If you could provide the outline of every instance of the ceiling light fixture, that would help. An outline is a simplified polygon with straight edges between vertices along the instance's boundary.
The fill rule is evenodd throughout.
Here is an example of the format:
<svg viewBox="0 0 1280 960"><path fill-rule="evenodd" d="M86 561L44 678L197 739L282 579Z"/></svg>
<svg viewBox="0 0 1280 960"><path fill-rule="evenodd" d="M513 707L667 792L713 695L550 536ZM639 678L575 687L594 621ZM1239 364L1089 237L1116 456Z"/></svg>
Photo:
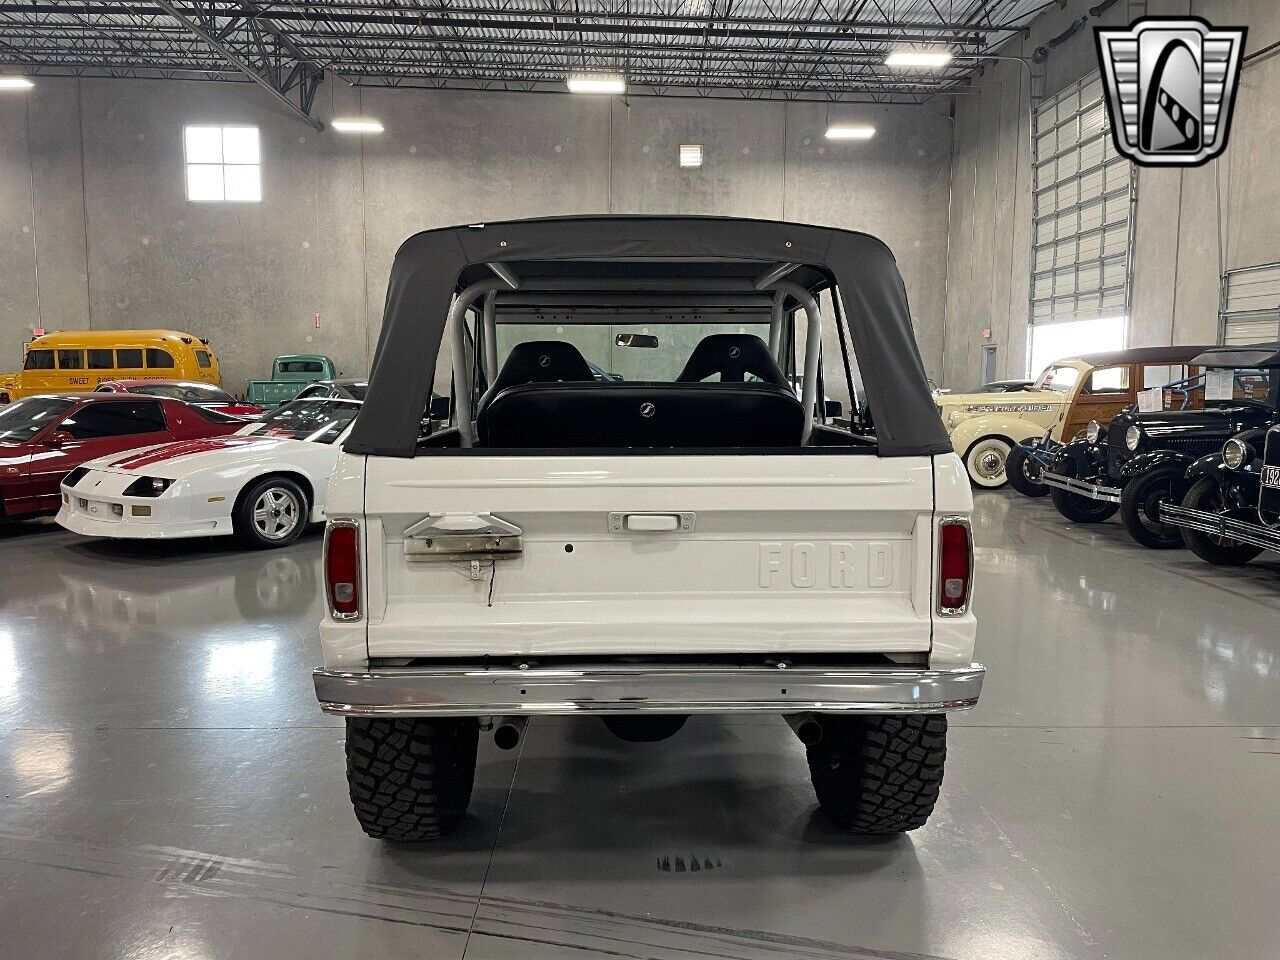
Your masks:
<svg viewBox="0 0 1280 960"><path fill-rule="evenodd" d="M702 166L703 160L703 144L682 144L679 148L679 165L683 168L697 168Z"/></svg>
<svg viewBox="0 0 1280 960"><path fill-rule="evenodd" d="M590 74L580 74L568 77L566 84L569 91L576 93L599 94L621 94L626 92L626 83L623 77L616 75Z"/></svg>
<svg viewBox="0 0 1280 960"><path fill-rule="evenodd" d="M901 67L940 68L945 66L954 58L950 50L929 51L915 50L901 50L891 52L885 60L886 67Z"/></svg>
<svg viewBox="0 0 1280 960"><path fill-rule="evenodd" d="M375 134L384 132L384 126L380 121L371 119L335 119L330 122L333 129L341 133Z"/></svg>
<svg viewBox="0 0 1280 960"><path fill-rule="evenodd" d="M0 75L0 90L19 91L31 90L34 86L33 82L24 76L16 75Z"/></svg>
<svg viewBox="0 0 1280 960"><path fill-rule="evenodd" d="M876 134L875 126L865 125L830 125L826 131L825 135L828 140L868 140Z"/></svg>

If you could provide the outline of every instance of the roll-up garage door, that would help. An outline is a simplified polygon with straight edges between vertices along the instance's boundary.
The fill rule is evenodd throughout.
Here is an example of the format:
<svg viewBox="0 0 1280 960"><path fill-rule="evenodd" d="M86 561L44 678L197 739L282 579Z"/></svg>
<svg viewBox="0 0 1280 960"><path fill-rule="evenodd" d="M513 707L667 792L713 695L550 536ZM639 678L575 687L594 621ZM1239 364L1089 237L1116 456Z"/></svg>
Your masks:
<svg viewBox="0 0 1280 960"><path fill-rule="evenodd" d="M1235 345L1280 340L1280 262L1228 270L1223 279L1221 325L1221 340L1224 344Z"/></svg>
<svg viewBox="0 0 1280 960"><path fill-rule="evenodd" d="M1086 77L1039 105L1035 114L1034 209L1030 320L1032 325L1127 316L1130 271L1130 209L1134 191L1131 164L1115 150L1099 76Z"/></svg>

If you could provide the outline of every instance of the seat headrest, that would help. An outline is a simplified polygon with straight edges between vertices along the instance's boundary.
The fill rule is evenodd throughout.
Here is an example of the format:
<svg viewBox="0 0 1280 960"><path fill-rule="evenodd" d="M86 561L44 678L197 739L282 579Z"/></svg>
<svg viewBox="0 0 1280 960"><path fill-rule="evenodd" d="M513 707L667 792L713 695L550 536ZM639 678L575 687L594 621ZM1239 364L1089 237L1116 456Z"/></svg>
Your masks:
<svg viewBox="0 0 1280 960"><path fill-rule="evenodd" d="M513 348L491 386L490 393L494 394L507 387L528 383L593 381L594 376L586 360L577 348L571 344L561 341L542 340L518 343Z"/></svg>
<svg viewBox="0 0 1280 960"><path fill-rule="evenodd" d="M744 382L746 375L754 375L764 382L791 389L788 381L762 339L753 334L723 333L709 335L699 341L676 382L700 382L718 373L723 382Z"/></svg>

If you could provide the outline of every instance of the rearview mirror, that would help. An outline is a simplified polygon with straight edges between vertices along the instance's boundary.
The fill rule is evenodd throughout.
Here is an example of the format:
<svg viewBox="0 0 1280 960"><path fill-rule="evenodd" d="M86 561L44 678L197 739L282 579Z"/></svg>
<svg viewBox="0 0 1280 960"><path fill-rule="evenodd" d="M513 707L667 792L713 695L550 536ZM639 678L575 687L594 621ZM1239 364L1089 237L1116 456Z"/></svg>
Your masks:
<svg viewBox="0 0 1280 960"><path fill-rule="evenodd" d="M59 449L69 443L74 442L75 438L68 432L59 430L51 433L44 442L44 445L55 449Z"/></svg>
<svg viewBox="0 0 1280 960"><path fill-rule="evenodd" d="M656 348L659 346L659 340L655 335L641 334L619 333L615 339L615 345L621 347Z"/></svg>
<svg viewBox="0 0 1280 960"><path fill-rule="evenodd" d="M843 406L839 401L825 400L825 416L829 419L839 418L843 416Z"/></svg>

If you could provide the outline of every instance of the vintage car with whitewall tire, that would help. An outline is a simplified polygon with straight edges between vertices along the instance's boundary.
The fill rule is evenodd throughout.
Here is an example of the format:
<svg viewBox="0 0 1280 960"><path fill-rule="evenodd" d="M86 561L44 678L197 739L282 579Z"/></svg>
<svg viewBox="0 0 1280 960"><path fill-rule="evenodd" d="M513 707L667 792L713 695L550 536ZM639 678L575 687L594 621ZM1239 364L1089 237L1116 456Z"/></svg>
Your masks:
<svg viewBox="0 0 1280 960"><path fill-rule="evenodd" d="M969 394L936 393L934 399L956 452L960 455L975 487L994 490L1008 483L1021 493L1032 497L1048 494L1048 488L1037 479L1050 451L1081 432L1092 419L1106 424L1120 410L1135 401L1138 390L1152 383L1164 384L1178 378L1178 372L1204 346L1179 346L1130 349L1064 358L1049 365L1032 384L1018 391Z"/></svg>
<svg viewBox="0 0 1280 960"><path fill-rule="evenodd" d="M934 392L933 397L954 449L961 458L972 484L980 489L998 489L1007 483L1006 464L1010 453L1020 442L1041 436L1056 420L1070 387L1076 382L1083 368L1079 360L1068 359L1049 366L1032 385L1016 391L997 390L968 393Z"/></svg>
<svg viewBox="0 0 1280 960"><path fill-rule="evenodd" d="M87 536L127 539L166 539L234 535L246 546L262 549L286 546L302 535L308 525L323 520L328 480L338 456L337 441L347 432L360 406L360 401L328 398L292 401L230 435L199 441L163 444L91 461L70 472L61 483L61 506L56 519L66 529Z"/></svg>
<svg viewBox="0 0 1280 960"><path fill-rule="evenodd" d="M1250 429L1227 441L1220 452L1200 458L1187 471L1188 490L1179 504L1168 503L1162 507L1161 516L1168 523L1178 527L1188 548L1206 562L1220 566L1241 566L1265 551L1280 553L1280 425L1267 430Z"/></svg>
<svg viewBox="0 0 1280 960"><path fill-rule="evenodd" d="M824 227L726 218L602 216L492 223L427 231L406 240L396 255L368 396L333 472L324 555L326 614L320 625L324 664L313 673L321 708L346 720L347 781L357 820L367 835L386 840L426 840L453 830L468 806L482 730L502 749L517 746L530 716L595 716L626 742L673 737L690 714L771 714L790 725L807 752L816 801L832 822L858 835L890 835L924 825L942 786L948 713L977 703L985 670L973 661L971 488L936 413L915 343L903 284L888 248L868 235ZM833 418L821 395L822 373L874 409L875 433ZM450 420L424 438L407 412L452 384ZM600 381L592 365L623 377Z"/></svg>
<svg viewBox="0 0 1280 960"><path fill-rule="evenodd" d="M1058 361L1082 365L1082 370L1068 389L1053 425L1041 435L1016 444L1010 451L1005 471L1010 486L1028 497L1048 496L1051 488L1039 476L1062 445L1083 434L1094 424L1104 427L1121 411L1135 403L1141 391L1161 387L1161 405L1178 409L1197 401L1194 378L1199 369L1189 362L1209 347L1204 345L1177 345L1165 347L1141 347L1089 355L1073 361Z"/></svg>
<svg viewBox="0 0 1280 960"><path fill-rule="evenodd" d="M1053 504L1064 517L1076 523L1099 523L1118 513L1128 533L1140 544L1157 550L1183 547L1181 531L1161 516L1162 505L1181 502L1190 487L1187 470L1198 459L1219 450L1227 439L1246 430L1268 428L1277 422L1277 387L1280 357L1276 344L1211 348L1190 361L1206 371L1205 380L1217 376L1222 392L1200 387L1198 404L1181 409L1144 412L1131 407L1115 417L1107 428L1092 423L1084 435L1062 445L1042 472L1041 479L1052 487Z"/></svg>

